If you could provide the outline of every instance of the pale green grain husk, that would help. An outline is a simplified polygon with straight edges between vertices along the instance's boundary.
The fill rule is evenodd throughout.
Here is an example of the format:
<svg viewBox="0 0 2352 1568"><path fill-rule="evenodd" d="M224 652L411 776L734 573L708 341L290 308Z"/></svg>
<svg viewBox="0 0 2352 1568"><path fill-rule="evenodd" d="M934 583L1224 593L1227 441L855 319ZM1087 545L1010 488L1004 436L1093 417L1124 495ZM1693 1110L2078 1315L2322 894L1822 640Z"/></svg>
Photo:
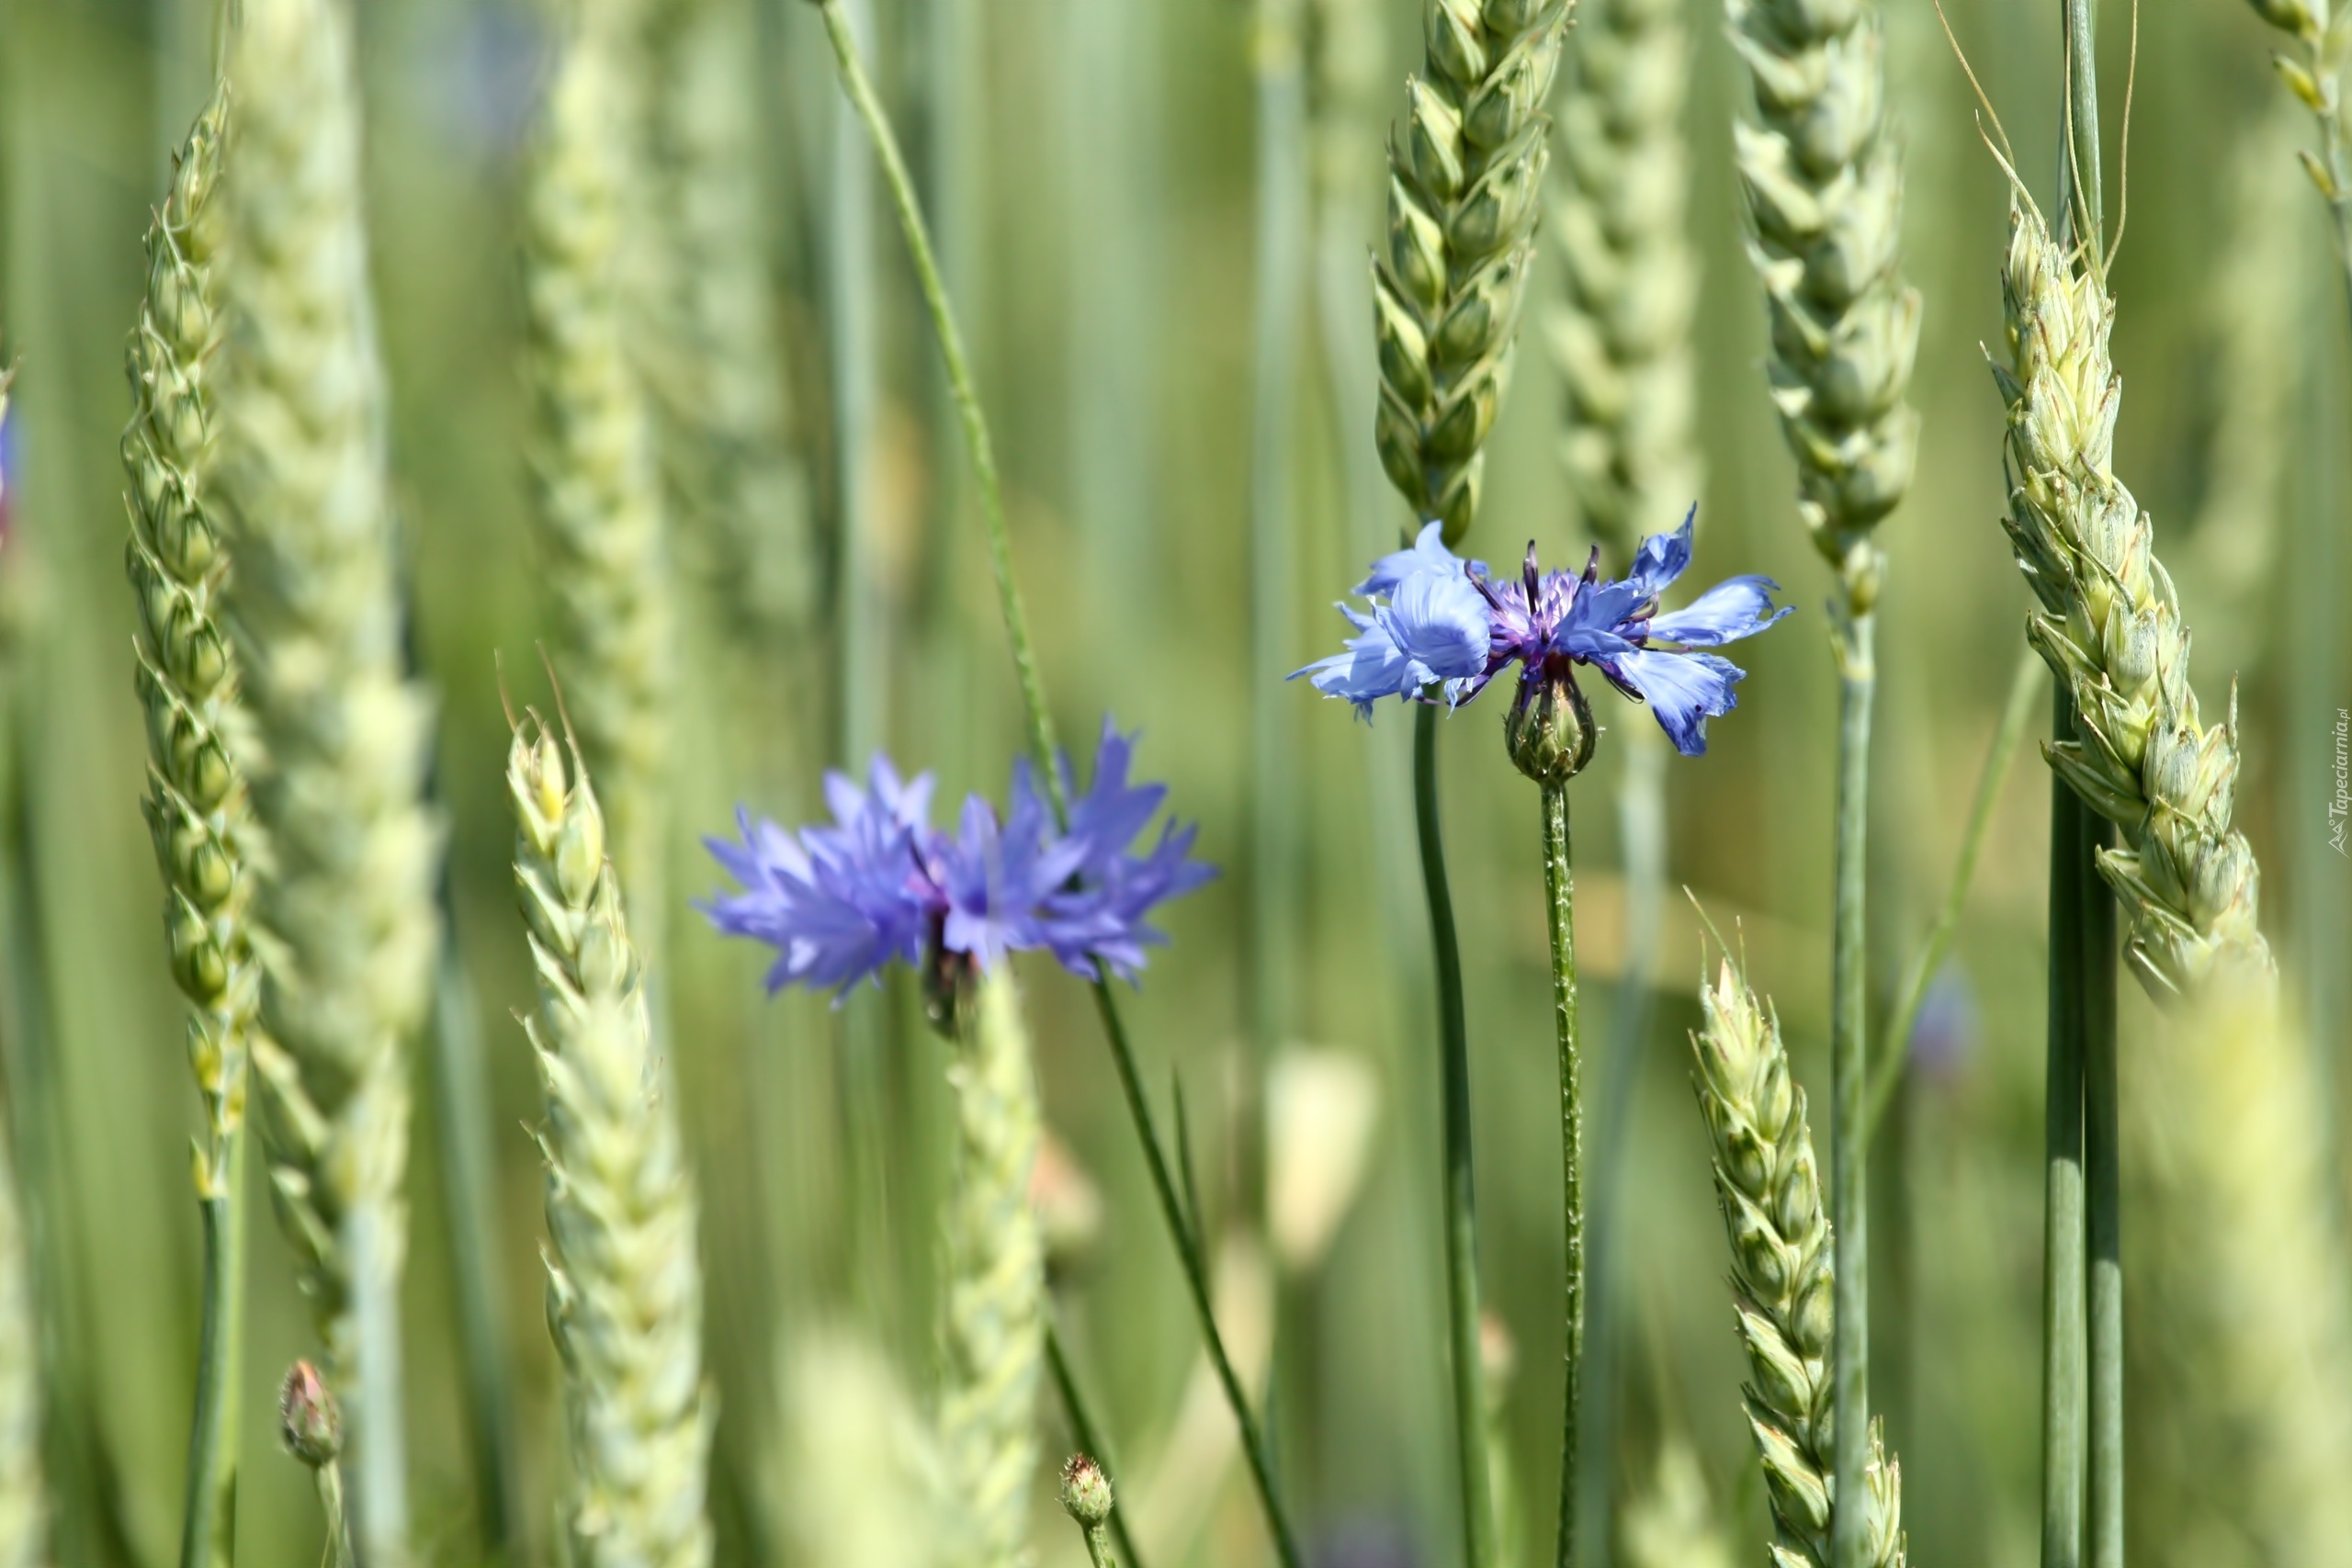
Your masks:
<svg viewBox="0 0 2352 1568"><path fill-rule="evenodd" d="M939 1418L944 1452L966 1517L967 1562L986 1568L1010 1568L1024 1560L1030 1488L1039 1462L1036 1393L1043 1361L1043 1252L1038 1223L1028 1195L1041 1125L1031 1052L1018 991L1008 964L1001 964L975 979L958 1006L955 1060L948 1074L955 1095L956 1163L946 1223L945 1382Z"/></svg>
<svg viewBox="0 0 2352 1568"><path fill-rule="evenodd" d="M1387 240L1374 266L1381 392L1374 435L1387 474L1420 517L1442 519L1447 542L1458 542L1476 513L1483 474L1483 446L1499 409L1532 266L1551 122L1542 108L1550 90L1570 8L1569 0L1430 0L1425 11L1425 77L1408 78L1407 120L1391 139Z"/></svg>
<svg viewBox="0 0 2352 1568"><path fill-rule="evenodd" d="M1799 477L1799 510L1818 550L1841 573L1851 614L1865 614L1876 602L1881 569L1872 526L1897 504L1912 481L1917 418L1904 401L1917 347L1921 300L1897 276L1903 183L1900 155L1885 126L1882 41L1876 8L1865 0L1725 0L1732 41L1746 62L1754 94L1754 119L1735 126L1736 160L1750 223L1750 253L1765 291L1770 335L1766 369Z"/></svg>
<svg viewBox="0 0 2352 1568"><path fill-rule="evenodd" d="M4 1119L0 1119L0 1568L41 1568L47 1562L48 1500L41 1465L40 1337L35 1314L29 1241L15 1183L15 1170ZM0 375L0 413L6 413L6 377Z"/></svg>
<svg viewBox="0 0 2352 1568"><path fill-rule="evenodd" d="M432 716L424 693L406 678L396 530L388 495L385 413L361 204L360 121L348 10L335 0L243 0L228 67L237 114L223 297L219 491L225 537L237 567L226 600L255 743L244 761L266 843L254 910L265 975L254 1066L276 1209L297 1253L352 1427L360 1548L377 1568L394 1568L404 1557L405 1515L399 1401L398 1289L406 1229L402 1196L410 1100L405 1046L429 1000L438 927L434 897L442 834L422 800Z"/></svg>
<svg viewBox="0 0 2352 1568"><path fill-rule="evenodd" d="M1672 528L1699 496L1702 466L1691 437L1695 371L1690 339L1700 270L1686 232L1690 154L1680 128L1692 55L1679 0L1582 0L1565 61L1558 108L1564 185L1548 230L1564 265L1565 298L1549 314L1547 335L1569 395L1561 454L1586 525L1617 570L1630 562L1640 537Z"/></svg>
<svg viewBox="0 0 2352 1568"><path fill-rule="evenodd" d="M638 0L646 8L644 134L648 183L639 209L648 221L646 333L638 355L659 418L662 471L682 542L691 542L728 604L752 632L772 635L804 627L815 610L819 582L809 475L792 438L790 385L766 246L769 197L758 152L763 132L757 93L756 19L747 0Z"/></svg>
<svg viewBox="0 0 2352 1568"><path fill-rule="evenodd" d="M2238 759L2234 719L2203 726L2188 672L2189 637L2171 580L2153 553L2153 522L2113 472L2112 446L2121 386L2109 353L2115 308L2100 276L2058 248L2030 198L2016 192L2003 285L2008 365L1993 367L2008 409L2007 456L2012 494L2005 526L2041 608L2029 617L2027 637L2067 686L2079 715L2077 739L2044 747L2052 765L2089 807L2119 826L2125 847L2099 852L2098 866L2130 925L2125 956L2145 987L2161 999L2195 987L2224 967L2267 973L2271 955L2257 928L2258 869L2245 836L2231 826Z"/></svg>
<svg viewBox="0 0 2352 1568"><path fill-rule="evenodd" d="M1793 1081L1776 1016L1765 1010L1727 957L1712 987L1702 986L1702 1028L1691 1035L1695 1089L1711 1143L1715 1185L1731 1249L1734 1303L1751 1376L1744 1390L1747 1418L1762 1467L1776 1529L1771 1552L1776 1568L1825 1568L1830 1560L1833 1411L1829 1359L1834 1332L1833 1251L1803 1091ZM1900 1520L1900 1466L1883 1449L1873 1421L1865 1476L1864 1561L1877 1568L1901 1568L1906 1553Z"/></svg>
<svg viewBox="0 0 2352 1568"><path fill-rule="evenodd" d="M2352 1318L2344 1237L2331 1217L2331 1168L2323 1095L2307 1038L2280 1017L2276 987L2263 978L2217 987L2137 1040L2125 1097L2131 1134L2127 1171L2134 1214L2131 1348L2133 1382L2134 1529L2146 1555L2170 1568L2256 1568L2264 1564L2342 1568L2352 1559Z"/></svg>
<svg viewBox="0 0 2352 1568"><path fill-rule="evenodd" d="M548 1322L562 1362L571 1467L565 1506L571 1563L577 1568L698 1568L711 1560L712 1537L705 1508L713 1405L702 1371L703 1283L696 1239L697 1206L674 1109L653 1048L640 958L633 943L597 798L574 747L570 773L556 739L533 718L515 729L506 778L518 822L514 870L538 986L538 1005L525 1022L538 1068L547 1117L537 1137L547 1164Z"/></svg>
<svg viewBox="0 0 2352 1568"><path fill-rule="evenodd" d="M658 954L665 904L672 707L675 680L674 625L663 514L650 407L632 360L627 254L637 201L632 197L628 66L635 54L623 29L629 7L569 6L527 191L526 285L531 374L537 420L534 458L538 543L557 669L588 765L610 801L613 858L629 896L639 942Z"/></svg>

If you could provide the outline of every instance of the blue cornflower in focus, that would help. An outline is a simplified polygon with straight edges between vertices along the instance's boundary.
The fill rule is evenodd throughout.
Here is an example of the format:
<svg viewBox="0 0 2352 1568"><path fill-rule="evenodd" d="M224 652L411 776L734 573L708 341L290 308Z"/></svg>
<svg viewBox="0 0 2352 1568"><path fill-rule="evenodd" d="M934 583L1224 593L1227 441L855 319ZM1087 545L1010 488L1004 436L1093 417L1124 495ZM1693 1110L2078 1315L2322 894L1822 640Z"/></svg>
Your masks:
<svg viewBox="0 0 2352 1568"><path fill-rule="evenodd" d="M887 758L874 758L864 790L839 772L827 775L825 792L834 820L793 832L739 810L739 840L707 840L711 852L739 887L700 906L718 931L764 942L779 953L766 978L770 992L796 984L845 991L897 959L913 966L959 960L986 970L1014 951L1044 950L1084 978L1111 973L1132 980L1144 965L1147 947L1166 941L1147 919L1155 906L1209 881L1216 869L1189 858L1196 830L1165 822L1157 840L1139 853L1133 848L1166 799L1164 784L1129 785L1133 743L1106 720L1089 790L1078 795L1068 757L1057 760L1065 787L1074 796L1068 829L1057 829L1025 762L1015 767L1006 815L978 795L967 797L953 834L930 826L931 776L902 782Z"/></svg>
<svg viewBox="0 0 2352 1568"><path fill-rule="evenodd" d="M1679 611L1660 613L1658 597L1690 565L1695 509L1675 532L1645 538L1623 581L1600 579L1597 548L1581 574L1540 570L1532 543L1519 580L1497 581L1482 562L1462 560L1444 547L1439 525L1426 526L1413 547L1383 558L1357 591L1371 607L1338 606L1358 632L1339 653L1295 671L1329 696L1347 699L1367 718L1378 699L1443 700L1450 708L1469 700L1514 662L1521 668L1513 720L1515 752L1521 716L1531 712L1584 715L1573 666L1594 668L1625 695L1647 704L1680 753L1696 756L1705 750L1705 721L1736 706L1735 685L1745 672L1719 655L1702 651L1762 631L1789 612L1770 604L1777 584L1758 575L1729 578ZM1589 722L1565 718L1574 735L1566 771L1572 773L1590 753Z"/></svg>

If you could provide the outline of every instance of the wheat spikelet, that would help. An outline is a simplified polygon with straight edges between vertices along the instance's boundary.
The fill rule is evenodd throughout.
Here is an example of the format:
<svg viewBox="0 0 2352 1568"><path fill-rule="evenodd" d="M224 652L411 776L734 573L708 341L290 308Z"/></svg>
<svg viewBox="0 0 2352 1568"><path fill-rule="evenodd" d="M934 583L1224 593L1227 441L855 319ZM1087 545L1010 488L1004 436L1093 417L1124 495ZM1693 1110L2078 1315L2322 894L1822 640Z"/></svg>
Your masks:
<svg viewBox="0 0 2352 1568"><path fill-rule="evenodd" d="M1037 1466L1036 1393L1043 1351L1043 1253L1038 1224L1027 1193L1039 1139L1040 1118L1028 1036L1008 964L980 975L956 1010L956 1059L950 1069L957 1134L956 1176L946 1223L945 1386L939 1417L943 1445L967 1518L969 1561L988 1568L1009 1568L1023 1560L1030 1485Z"/></svg>
<svg viewBox="0 0 2352 1568"><path fill-rule="evenodd" d="M1557 64L1570 0L1430 0L1425 14L1426 78L1408 78L1407 124L1391 139L1387 243L1374 267L1381 393L1374 434L1385 468L1419 516L1443 520L1446 542L1458 542L1477 511L1484 446L1502 398L1532 263L1550 123L1542 110Z"/></svg>
<svg viewBox="0 0 2352 1568"><path fill-rule="evenodd" d="M226 599L256 746L244 761L266 847L254 908L265 974L254 1065L276 1207L297 1252L354 1429L362 1546L379 1565L401 1559L405 1514L399 1436L397 1291L406 1223L401 1196L410 1112L404 1043L426 1007L438 934L434 894L440 831L420 801L432 717L424 694L403 677L403 624L386 473L385 415L360 205L359 118L347 12L333 0L244 0L229 68L238 115L229 213L219 493L235 570Z"/></svg>
<svg viewBox="0 0 2352 1568"><path fill-rule="evenodd" d="M763 242L767 197L756 152L762 133L755 85L755 17L744 0L663 0L649 18L647 134L653 215L647 281L653 290L643 363L661 419L665 479L680 523L705 555L730 605L751 628L770 633L800 627L813 613L818 586L808 476L790 440L788 381Z"/></svg>
<svg viewBox="0 0 2352 1568"><path fill-rule="evenodd" d="M1566 55L1558 112L1566 188L1554 207L1550 231L1565 265L1566 297L1550 313L1548 338L1569 392L1562 456L1588 528L1614 563L1629 562L1641 536L1671 529L1699 494L1701 464L1690 436L1695 374L1690 342L1699 271L1685 231L1689 158L1680 126L1691 53L1679 0L1584 0Z"/></svg>
<svg viewBox="0 0 2352 1568"><path fill-rule="evenodd" d="M2202 1568L2249 1568L2270 1563L2344 1568L2352 1551L2352 1314L2344 1238L2330 1218L2333 1168L2311 1041L2279 1019L2276 987L2262 981L2217 987L2149 1032L2130 1083L2134 1213L2134 1328L2126 1340L2151 1396L2135 1401L2136 1529L2162 1561Z"/></svg>
<svg viewBox="0 0 2352 1568"><path fill-rule="evenodd" d="M571 1561L581 1568L695 1568L710 1561L713 1540L704 1509L712 1413L701 1370L702 1279L696 1249L696 1206L673 1105L664 1095L652 1047L641 965L623 910L622 888L605 852L605 820L584 769L568 779L563 750L535 718L515 728L506 779L518 820L514 869L538 983L538 1007L526 1021L544 1092L546 1121L538 1139L547 1162L548 1320L563 1364L572 1473L569 1509Z"/></svg>
<svg viewBox="0 0 2352 1568"><path fill-rule="evenodd" d="M1732 1252L1735 1307L1751 1372L1744 1399L1777 1527L1772 1553L1777 1568L1825 1568L1830 1561L1833 1404L1828 1361L1834 1332L1833 1252L1802 1089L1793 1082L1778 1025L1726 957L1713 987L1702 987L1703 1027L1692 1034L1695 1089L1711 1140L1715 1184ZM1878 1568L1901 1568L1906 1554L1900 1525L1900 1465L1883 1451L1873 1422L1866 1477L1865 1561Z"/></svg>
<svg viewBox="0 0 2352 1568"><path fill-rule="evenodd" d="M251 807L237 754L251 743L240 701L236 663L218 611L229 564L208 497L217 436L210 374L219 338L215 256L222 235L217 192L227 104L221 89L199 117L180 153L167 199L148 231L148 288L127 355L135 412L121 442L132 521L126 564L141 615L137 678L150 740L149 792L143 804L166 890L164 918L175 978L193 1006L188 1047L206 1116L207 1145L198 1151L195 1182L205 1201L228 1197L230 1148L243 1121L248 1041L258 1000L259 974L249 932Z"/></svg>
<svg viewBox="0 0 2352 1568"><path fill-rule="evenodd" d="M1755 122L1735 126L1736 157L1751 226L1750 252L1767 297L1770 350L1767 366L1775 402L1798 468L1801 514L1818 549L1840 572L1852 613L1867 613L1875 604L1881 567L1871 527L1898 503L1913 479L1917 417L1904 402L1917 342L1920 300L1897 276L1903 181L1899 155L1884 127L1882 47L1875 8L1861 0L1725 0L1733 41L1747 65L1754 94Z"/></svg>
<svg viewBox="0 0 2352 1568"><path fill-rule="evenodd" d="M0 1568L40 1568L46 1562L47 1496L41 1466L40 1344L29 1263L29 1245L17 1193L5 1120L0 1118ZM0 414L6 408L6 376L0 376Z"/></svg>
<svg viewBox="0 0 2352 1568"><path fill-rule="evenodd" d="M2171 580L2152 552L2153 524L2112 470L2112 445L2120 386L2108 350L2115 307L2097 272L2080 268L2053 243L2039 212L2020 190L2014 194L2003 292L2009 366L1993 367L2008 409L2007 449L2012 491L2005 527L2041 610L2030 615L2027 637L2068 688L2079 716L2077 739L2044 747L2052 765L2090 807L2120 826L2126 848L2099 852L2099 869L2131 923L2126 954L2143 985L2160 998L2194 987L2224 964L2267 972L2271 957L2257 927L2258 870L2245 838L2230 825L2238 762L2234 719L2203 727L2188 672L2189 640Z"/></svg>
<svg viewBox="0 0 2352 1568"><path fill-rule="evenodd" d="M673 612L649 407L630 357L627 258L630 220L629 97L624 69L633 54L621 29L628 9L574 6L549 89L527 197L527 289L531 372L537 414L537 536L559 667L587 762L612 799L613 856L630 896L640 943L658 953L664 901L671 700L674 684Z"/></svg>

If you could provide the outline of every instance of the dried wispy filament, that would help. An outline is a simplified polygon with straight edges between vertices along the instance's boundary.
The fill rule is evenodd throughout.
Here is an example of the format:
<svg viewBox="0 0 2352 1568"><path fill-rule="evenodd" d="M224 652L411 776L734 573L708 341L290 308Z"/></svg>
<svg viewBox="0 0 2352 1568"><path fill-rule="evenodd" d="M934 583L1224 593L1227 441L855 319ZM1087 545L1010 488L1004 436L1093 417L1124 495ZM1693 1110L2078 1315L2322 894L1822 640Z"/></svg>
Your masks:
<svg viewBox="0 0 2352 1568"><path fill-rule="evenodd" d="M217 259L224 224L218 197L228 98L218 88L179 152L170 188L147 233L148 288L127 355L135 412L121 442L132 524L125 561L141 617L134 652L149 743L148 789L143 803L165 889L164 917L173 975L191 1005L187 1048L206 1120L193 1173L205 1225L204 1334L188 1481L187 1548L219 1562L232 1559L243 1202L239 1193L250 1043L261 979L250 928L254 840L248 787L236 757L252 746L232 646L219 610L230 562L209 505L217 433L212 379L220 336Z"/></svg>
<svg viewBox="0 0 2352 1568"><path fill-rule="evenodd" d="M712 1410L701 1367L702 1276L696 1247L696 1203L673 1102L652 1046L642 966L623 907L623 887L607 856L604 816L575 749L570 772L556 739L533 718L515 729L506 778L518 824L514 869L538 987L538 1005L526 1022L543 1087L546 1120L538 1138L547 1164L548 1320L562 1361L572 1471L568 1511L571 1560L582 1568L687 1568L709 1562L712 1544L705 1506Z"/></svg>
<svg viewBox="0 0 2352 1568"><path fill-rule="evenodd" d="M1702 1029L1691 1034L1694 1086L1710 1136L1715 1183L1733 1258L1734 1303L1751 1375L1743 1393L1777 1529L1771 1554L1777 1568L1825 1568L1830 1558L1833 1407L1829 1359L1834 1332L1833 1247L1802 1089L1794 1082L1776 1017L1766 1010L1727 958L1712 987L1702 987ZM1900 1466L1883 1452L1877 1423L1871 1423L1867 1463L1863 1561L1876 1568L1900 1568L1906 1555L1900 1522Z"/></svg>
<svg viewBox="0 0 2352 1568"><path fill-rule="evenodd" d="M361 209L360 118L347 8L333 0L244 0L228 72L237 105L236 177L228 184L219 499L235 569L226 600L256 747L247 763L256 817L269 844L254 906L265 973L254 1065L276 1209L298 1255L353 1427L362 1549L379 1562L401 1559L405 1514L398 1409L398 1291L406 1222L401 1199L410 1104L405 1043L425 1010L438 937L434 897L441 832L421 800L432 716L424 692L404 674L404 628L384 439L386 417Z"/></svg>
<svg viewBox="0 0 2352 1568"><path fill-rule="evenodd" d="M1751 252L1769 305L1771 391L1798 468L1801 513L1818 550L1841 572L1851 611L1866 614L1875 603L1881 569L1871 527L1896 505L1912 481L1917 418L1905 402L1917 341L1920 300L1898 277L1902 177L1899 152L1884 127L1884 77L1877 11L1864 0L1725 0L1734 42L1748 67L1756 110L1754 123L1735 125L1736 159L1752 227Z"/></svg>
<svg viewBox="0 0 2352 1568"><path fill-rule="evenodd" d="M649 7L645 133L650 177L647 333L639 356L661 423L662 468L683 538L694 541L733 609L755 630L789 631L807 623L819 589L809 477L791 437L790 378L763 241L769 193L763 179L755 16L745 0L663 0Z"/></svg>
<svg viewBox="0 0 2352 1568"><path fill-rule="evenodd" d="M41 1464L40 1337L36 1318L29 1242L18 1200L5 1124L0 1126L0 1568L40 1568L46 1562L48 1503ZM0 376L0 413L6 411L6 378Z"/></svg>
<svg viewBox="0 0 2352 1568"><path fill-rule="evenodd" d="M558 667L586 759L612 802L613 853L631 897L640 942L658 953L663 897L674 628L661 491L649 405L631 360L625 248L630 243L628 41L619 28L628 8L573 6L550 84L527 199L527 293L531 376L537 408L537 536Z"/></svg>
<svg viewBox="0 0 2352 1568"><path fill-rule="evenodd" d="M2039 212L2020 190L2014 196L2003 296L2009 365L1993 367L2007 407L2007 457L2013 488L2006 524L2019 564L2041 605L2029 619L2028 637L2069 690L2078 713L2078 738L2044 748L2052 765L2087 806L2120 827L2125 847L2099 852L2098 867L2131 925L2126 956L2144 986L2159 998L2189 989L2226 965L2267 972L2271 957L2257 927L2258 870L2246 839L2231 825L2238 760L2234 718L2205 727L2188 677L2189 640L2171 580L2153 553L2153 523L2113 471L2112 446L2121 386L2109 353L2115 306L2098 273L2079 266L2053 243Z"/></svg>
<svg viewBox="0 0 2352 1568"><path fill-rule="evenodd" d="M1569 396L1561 453L1586 525L1612 564L1629 561L1640 537L1669 527L1699 495L1701 463L1691 437L1695 369L1690 342L1699 269L1685 231L1690 154L1680 129L1691 55L1679 0L1582 0L1566 59L1557 110L1566 181L1548 230L1565 264L1566 299L1550 312L1548 337Z"/></svg>
<svg viewBox="0 0 2352 1568"><path fill-rule="evenodd" d="M1551 121L1542 110L1557 65L1569 0L1431 0L1425 14L1427 77L1408 80L1408 118L1391 143L1387 241L1374 267L1381 390L1374 434L1385 468L1419 516L1442 520L1447 542L1459 542L1478 508L1485 442L1500 405L1532 264Z"/></svg>

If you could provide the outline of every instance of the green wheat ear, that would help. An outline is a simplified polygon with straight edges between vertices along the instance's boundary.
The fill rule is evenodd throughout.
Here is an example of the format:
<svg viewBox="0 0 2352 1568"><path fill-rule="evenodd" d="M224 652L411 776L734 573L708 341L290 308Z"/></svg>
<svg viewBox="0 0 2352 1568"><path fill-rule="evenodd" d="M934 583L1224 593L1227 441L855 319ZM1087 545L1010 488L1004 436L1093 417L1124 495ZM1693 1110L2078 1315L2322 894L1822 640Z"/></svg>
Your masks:
<svg viewBox="0 0 2352 1568"><path fill-rule="evenodd" d="M1804 1092L1793 1081L1778 1024L1726 957L1713 987L1702 987L1703 1027L1692 1034L1693 1082L1711 1141L1715 1184L1732 1252L1734 1303L1751 1376L1744 1391L1748 1420L1765 1477L1776 1529L1772 1553L1777 1568L1826 1568L1830 1560L1832 1390L1828 1361L1834 1331L1833 1255ZM1906 1557L1900 1520L1900 1465L1883 1451L1877 1423L1872 1422L1866 1477L1865 1561L1875 1568L1901 1568Z"/></svg>
<svg viewBox="0 0 2352 1568"><path fill-rule="evenodd" d="M526 280L531 376L537 408L537 536L557 663L587 762L611 799L614 858L631 897L639 942L658 953L665 902L670 709L674 685L673 609L650 410L631 359L628 273L630 96L625 67L633 56L614 13L596 6L571 6L557 58L527 194Z"/></svg>
<svg viewBox="0 0 2352 1568"><path fill-rule="evenodd" d="M254 1063L273 1194L328 1348L329 1374L351 1421L360 1551L393 1565L405 1556L404 1444L401 1441L398 1296L406 1224L402 1194L410 1107L406 1044L428 1005L439 934L435 894L443 834L422 799L432 728L431 703L405 672L405 614L387 471L386 397L369 289L351 14L340 0L243 0L228 68L237 115L225 268L220 486L225 536L236 562L226 600L256 744L245 761L267 851L254 907L265 976Z"/></svg>
<svg viewBox="0 0 2352 1568"><path fill-rule="evenodd" d="M538 1140L547 1163L548 1321L563 1365L571 1470L568 1508L571 1561L579 1568L695 1568L711 1561L712 1537L705 1508L713 1408L703 1375L697 1207L674 1109L652 1047L641 964L624 911L621 884L606 854L604 817L575 748L571 773L556 739L532 717L514 730L506 780L518 823L514 870L538 986L538 1005L526 1021L543 1088L546 1119Z"/></svg>

